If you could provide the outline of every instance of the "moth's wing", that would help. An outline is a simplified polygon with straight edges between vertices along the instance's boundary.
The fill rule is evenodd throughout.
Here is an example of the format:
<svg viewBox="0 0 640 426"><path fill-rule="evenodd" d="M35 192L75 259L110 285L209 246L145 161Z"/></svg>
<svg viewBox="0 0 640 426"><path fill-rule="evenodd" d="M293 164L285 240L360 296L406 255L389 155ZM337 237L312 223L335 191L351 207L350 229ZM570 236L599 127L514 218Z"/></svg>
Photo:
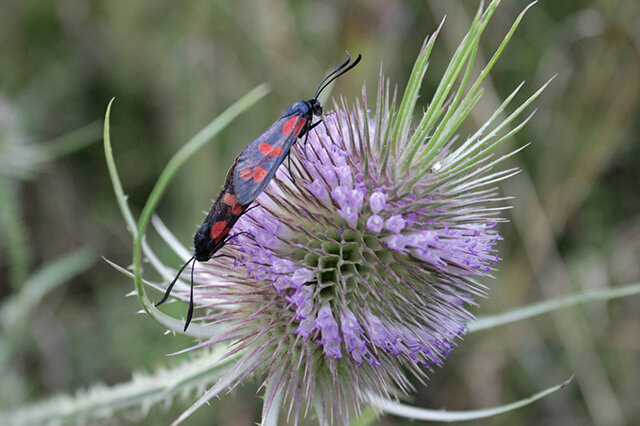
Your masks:
<svg viewBox="0 0 640 426"><path fill-rule="evenodd" d="M244 149L237 159L233 177L234 190L238 203L245 206L251 203L264 189L275 174L278 168L303 130L307 121L306 116L296 114L280 118L260 136Z"/></svg>

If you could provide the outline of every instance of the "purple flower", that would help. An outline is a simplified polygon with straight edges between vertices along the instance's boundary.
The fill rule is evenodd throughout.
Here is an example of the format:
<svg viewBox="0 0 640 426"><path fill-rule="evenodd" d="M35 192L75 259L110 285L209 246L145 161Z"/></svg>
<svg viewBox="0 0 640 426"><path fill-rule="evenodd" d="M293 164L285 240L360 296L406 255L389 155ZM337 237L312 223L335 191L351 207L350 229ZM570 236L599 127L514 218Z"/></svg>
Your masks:
<svg viewBox="0 0 640 426"><path fill-rule="evenodd" d="M369 200L371 211L375 214L377 214L385 208L386 198L384 193L379 191L375 191L371 196Z"/></svg>
<svg viewBox="0 0 640 426"><path fill-rule="evenodd" d="M349 189L343 186L338 186L331 191L331 195L332 197L340 207L344 207L348 202L348 195Z"/></svg>
<svg viewBox="0 0 640 426"><path fill-rule="evenodd" d="M336 169L336 173L339 177L340 184L345 187L349 188L353 186L353 181L352 170L348 167L350 166L344 165L346 166L337 167Z"/></svg>
<svg viewBox="0 0 640 426"><path fill-rule="evenodd" d="M377 215L373 215L369 217L369 218L366 225L367 229L375 233L379 233L383 228L384 224L384 219L381 217Z"/></svg>
<svg viewBox="0 0 640 426"><path fill-rule="evenodd" d="M345 310L341 317L341 329L344 340L346 350L356 362L358 366L362 364L364 358L369 352L366 345L366 342L363 336L363 330L354 314L349 310Z"/></svg>
<svg viewBox="0 0 640 426"><path fill-rule="evenodd" d="M314 278L314 272L306 268L300 268L295 270L295 271L291 276L291 280L294 285L300 285L310 281Z"/></svg>
<svg viewBox="0 0 640 426"><path fill-rule="evenodd" d="M293 265L293 262L287 259L276 259L273 263L271 267L271 271L278 274L290 273L294 271L295 269Z"/></svg>
<svg viewBox="0 0 640 426"><path fill-rule="evenodd" d="M385 221L385 228L390 231L394 233L398 233L404 229L406 223L402 216L403 215L393 215Z"/></svg>
<svg viewBox="0 0 640 426"><path fill-rule="evenodd" d="M315 179L312 183L308 184L307 183L307 187L315 197L325 202L329 201L329 195L326 186L322 183L321 179Z"/></svg>
<svg viewBox="0 0 640 426"><path fill-rule="evenodd" d="M301 286L295 290L295 292L290 296L285 297L290 303L296 307L296 319L306 319L313 310L311 305L310 300L313 290L310 286Z"/></svg>
<svg viewBox="0 0 640 426"><path fill-rule="evenodd" d="M408 243L409 237L397 234L386 237L382 240L385 245L395 251L404 251Z"/></svg>
<svg viewBox="0 0 640 426"><path fill-rule="evenodd" d="M339 331L338 325L333 316L331 309L327 304L318 310L318 315L316 321L316 328L320 329L321 339L317 341L324 346L325 358L329 358L338 359L342 357L340 346L341 340L341 335Z"/></svg>

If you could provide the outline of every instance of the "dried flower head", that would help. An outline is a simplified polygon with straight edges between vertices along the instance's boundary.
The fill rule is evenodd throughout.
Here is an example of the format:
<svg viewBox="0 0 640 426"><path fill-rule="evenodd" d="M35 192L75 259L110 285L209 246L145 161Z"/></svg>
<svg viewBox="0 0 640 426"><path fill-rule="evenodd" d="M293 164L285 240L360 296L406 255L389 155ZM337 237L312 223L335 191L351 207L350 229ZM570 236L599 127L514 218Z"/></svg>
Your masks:
<svg viewBox="0 0 640 426"><path fill-rule="evenodd" d="M374 108L368 110L366 94L351 108L343 99L315 130L293 148L291 166L283 165L265 191L255 200L259 206L242 216L234 229L238 234L224 250L230 256L216 259L196 270L198 321L216 329L198 348L227 341L230 353L240 357L236 364L196 405L255 372L261 374L267 387L266 406L278 404L283 397L294 422L313 408L322 422L344 423L373 395L396 398L412 390L409 374L423 381L433 366L443 364L472 317L467 308L485 293L477 278L487 277L498 260L496 226L503 206L495 183L517 171L494 169L507 155L493 157L494 149L524 124L505 130L539 92L501 122L495 123L515 92L478 131L461 144L454 143L459 126L481 95L480 86L517 24L472 85L470 79L477 41L498 3L494 1L485 12L479 13L469 33L454 56L419 123L412 122L421 82L437 32L424 43L399 106L381 75Z"/></svg>

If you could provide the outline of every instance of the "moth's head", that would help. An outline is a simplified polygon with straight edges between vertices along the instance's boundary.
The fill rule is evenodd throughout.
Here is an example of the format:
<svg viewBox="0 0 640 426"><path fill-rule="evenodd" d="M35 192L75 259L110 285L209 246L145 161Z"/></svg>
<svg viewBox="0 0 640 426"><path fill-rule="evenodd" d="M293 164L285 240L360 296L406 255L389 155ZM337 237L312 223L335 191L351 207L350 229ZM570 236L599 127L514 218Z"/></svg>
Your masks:
<svg viewBox="0 0 640 426"><path fill-rule="evenodd" d="M323 112L322 106L320 102L316 99L314 98L307 101L307 104L312 112L314 116L321 116Z"/></svg>
<svg viewBox="0 0 640 426"><path fill-rule="evenodd" d="M195 249L194 256L198 261L203 262L209 260L224 244L224 239L223 239L217 243L210 238L209 231L205 223L197 230L194 236L194 247Z"/></svg>

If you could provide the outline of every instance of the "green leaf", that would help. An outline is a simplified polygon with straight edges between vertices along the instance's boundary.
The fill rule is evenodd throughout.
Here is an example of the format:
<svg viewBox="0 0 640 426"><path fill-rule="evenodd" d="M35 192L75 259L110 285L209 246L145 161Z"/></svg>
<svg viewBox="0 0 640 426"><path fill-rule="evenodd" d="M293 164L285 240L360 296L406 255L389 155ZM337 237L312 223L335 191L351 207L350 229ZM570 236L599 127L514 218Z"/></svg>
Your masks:
<svg viewBox="0 0 640 426"><path fill-rule="evenodd" d="M136 222L127 204L127 197L124 192L119 176L113 154L110 137L110 116L111 108L115 98L112 98L109 103L106 110L103 134L103 144L105 153L105 157L112 184L121 213L126 223L128 231L135 237L136 233Z"/></svg>
<svg viewBox="0 0 640 426"><path fill-rule="evenodd" d="M423 409L399 403L379 397L371 397L370 400L372 405L386 413L416 420L421 420L445 422L464 421L476 420L491 417L518 409L528 405L557 391L563 388L573 380L573 376L566 381L560 384L548 388L527 398L508 404L491 408L478 410L460 411L454 411Z"/></svg>
<svg viewBox="0 0 640 426"><path fill-rule="evenodd" d="M208 325L204 326L197 323L191 324L187 332L183 331L184 320L174 318L158 310L154 319L169 330L176 331L188 336L201 340L205 340L213 336L222 334L228 331L228 329L224 324ZM108 260L103 258L109 265L129 278L134 279L133 273L118 265ZM144 284L156 288L161 289L158 285L143 279Z"/></svg>
<svg viewBox="0 0 640 426"><path fill-rule="evenodd" d="M627 285L598 291L588 291L554 299L547 300L537 303L515 309L506 313L478 318L474 321L468 324L470 333L512 323L561 309L596 301L603 301L640 294L640 283L636 283Z"/></svg>
<svg viewBox="0 0 640 426"><path fill-rule="evenodd" d="M424 76L428 67L428 61L436 39L444 23L444 19L440 25L432 35L425 40L412 69L399 109L395 119L391 137L391 143L390 148L393 153L398 141L404 142L410 126Z"/></svg>
<svg viewBox="0 0 640 426"><path fill-rule="evenodd" d="M543 92L553 79L551 78L532 95L528 98L512 113L493 129L482 139L478 139L482 133L476 132L472 138L455 151L454 155L455 160L448 166L450 173L455 174L469 165L479 161L490 153L500 145L521 130L532 116L530 115L511 129L504 135L498 138L498 134L503 130L508 129L509 125Z"/></svg>

